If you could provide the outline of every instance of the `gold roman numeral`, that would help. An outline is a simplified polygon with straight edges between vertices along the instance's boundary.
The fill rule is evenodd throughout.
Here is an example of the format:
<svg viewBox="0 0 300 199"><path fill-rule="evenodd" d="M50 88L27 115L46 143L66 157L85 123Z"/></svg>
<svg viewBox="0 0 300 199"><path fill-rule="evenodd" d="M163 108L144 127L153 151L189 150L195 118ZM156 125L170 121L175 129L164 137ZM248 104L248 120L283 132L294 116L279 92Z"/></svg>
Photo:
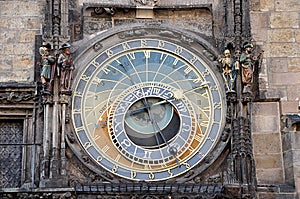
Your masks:
<svg viewBox="0 0 300 199"><path fill-rule="evenodd" d="M99 63L95 60L94 60L90 63L96 67L100 67L100 63Z"/></svg>
<svg viewBox="0 0 300 199"><path fill-rule="evenodd" d="M108 57L109 57L113 56L114 52L113 51L108 49L107 51L106 49L106 53Z"/></svg>
<svg viewBox="0 0 300 199"><path fill-rule="evenodd" d="M192 70L192 69L189 65L184 71L185 74L187 74L191 72Z"/></svg>
<svg viewBox="0 0 300 199"><path fill-rule="evenodd" d="M178 46L177 47L175 50L175 53L179 55L180 54L181 54L183 50L182 47Z"/></svg>
<svg viewBox="0 0 300 199"><path fill-rule="evenodd" d="M86 142L83 146L86 150L92 146L92 143L90 142Z"/></svg>
<svg viewBox="0 0 300 199"><path fill-rule="evenodd" d="M102 149L103 152L105 153L111 148L107 145L105 145Z"/></svg>
<svg viewBox="0 0 300 199"><path fill-rule="evenodd" d="M145 50L144 53L146 59L149 59L150 57L150 51L149 50Z"/></svg>
<svg viewBox="0 0 300 199"><path fill-rule="evenodd" d="M136 176L136 172L135 171L131 171L131 179L134 179Z"/></svg>
<svg viewBox="0 0 300 199"><path fill-rule="evenodd" d="M146 47L147 45L147 40L141 40L141 47Z"/></svg>
<svg viewBox="0 0 300 199"><path fill-rule="evenodd" d="M122 46L124 50L128 50L131 49L131 48L127 42L123 43L122 42Z"/></svg>
<svg viewBox="0 0 300 199"><path fill-rule="evenodd" d="M165 46L165 42L161 40L158 41L158 46L159 48L163 48Z"/></svg>
<svg viewBox="0 0 300 199"><path fill-rule="evenodd" d="M134 52L130 52L132 53L128 53L129 58L130 60L134 60L135 59L135 55Z"/></svg>

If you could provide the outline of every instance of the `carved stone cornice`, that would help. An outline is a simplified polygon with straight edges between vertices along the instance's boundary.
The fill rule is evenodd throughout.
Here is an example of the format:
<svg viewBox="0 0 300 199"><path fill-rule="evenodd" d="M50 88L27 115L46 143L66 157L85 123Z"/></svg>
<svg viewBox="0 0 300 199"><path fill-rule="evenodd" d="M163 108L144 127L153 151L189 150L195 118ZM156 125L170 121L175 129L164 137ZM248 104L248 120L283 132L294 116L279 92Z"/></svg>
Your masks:
<svg viewBox="0 0 300 199"><path fill-rule="evenodd" d="M130 9L143 7L156 8L174 8L178 9L179 8L203 8L203 7L211 9L213 2L212 0L193 0L179 1L167 0L163 1L159 0L132 0L122 1L116 0L102 1L88 0L84 2L84 9L91 8L99 8L96 10L100 10L105 11L109 14L108 9L117 8L121 8Z"/></svg>
<svg viewBox="0 0 300 199"><path fill-rule="evenodd" d="M29 102L33 100L35 100L35 95L33 93L24 91L8 91L4 93L1 92L0 97L0 103L16 103L25 102Z"/></svg>
<svg viewBox="0 0 300 199"><path fill-rule="evenodd" d="M37 198L44 199L57 198L74 199L75 197L75 193L70 189L63 188L59 190L51 189L40 191L36 190L31 192L26 191L22 192L18 191L14 192L10 191L8 193L1 195L0 196L4 196L4 198L15 198L32 199Z"/></svg>
<svg viewBox="0 0 300 199"><path fill-rule="evenodd" d="M38 98L36 94L36 86L34 85L14 83L8 83L4 84L0 84L0 102L1 106L8 106L10 105L16 107L20 104L33 104Z"/></svg>

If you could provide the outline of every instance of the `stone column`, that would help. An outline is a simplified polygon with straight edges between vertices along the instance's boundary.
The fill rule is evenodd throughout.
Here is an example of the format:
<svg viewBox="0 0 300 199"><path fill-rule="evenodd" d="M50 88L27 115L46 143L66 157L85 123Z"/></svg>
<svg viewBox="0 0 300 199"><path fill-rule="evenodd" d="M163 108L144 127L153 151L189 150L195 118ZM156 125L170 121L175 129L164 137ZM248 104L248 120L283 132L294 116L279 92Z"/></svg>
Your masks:
<svg viewBox="0 0 300 199"><path fill-rule="evenodd" d="M49 167L50 153L49 155L50 148L51 126L49 125L51 120L50 115L51 117L51 111L50 107L51 97L47 95L45 96L43 96L44 110L44 119L43 138L43 153L41 162L40 173L41 174L40 177L41 181L40 182L40 186L43 187L45 186L45 180L48 179L49 175Z"/></svg>

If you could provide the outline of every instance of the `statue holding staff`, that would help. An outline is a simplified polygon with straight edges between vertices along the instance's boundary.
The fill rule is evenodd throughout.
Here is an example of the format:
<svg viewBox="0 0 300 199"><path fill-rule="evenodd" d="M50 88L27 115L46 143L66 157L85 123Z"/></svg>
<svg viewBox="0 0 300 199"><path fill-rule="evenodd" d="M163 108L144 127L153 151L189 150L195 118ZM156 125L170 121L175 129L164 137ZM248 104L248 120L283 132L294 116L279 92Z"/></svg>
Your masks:
<svg viewBox="0 0 300 199"><path fill-rule="evenodd" d="M60 47L61 52L58 58L58 59L57 63L59 68L60 86L60 91L63 92L70 91L72 75L72 73L75 68L73 64L73 58L72 60L70 49L71 45L66 43L67 44L63 44L61 48Z"/></svg>

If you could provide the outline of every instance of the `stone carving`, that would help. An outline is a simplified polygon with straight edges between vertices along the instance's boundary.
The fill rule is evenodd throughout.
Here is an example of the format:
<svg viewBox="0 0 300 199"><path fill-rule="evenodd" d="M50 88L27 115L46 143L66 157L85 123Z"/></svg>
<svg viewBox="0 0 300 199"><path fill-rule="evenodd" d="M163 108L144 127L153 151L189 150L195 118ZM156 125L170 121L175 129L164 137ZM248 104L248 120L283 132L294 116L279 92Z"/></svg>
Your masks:
<svg viewBox="0 0 300 199"><path fill-rule="evenodd" d="M30 194L32 193L20 193L16 195L17 198L28 199L33 199L37 198L44 199L55 199L53 198L62 199L74 199L76 198L72 193L67 191L68 192L61 193L45 192ZM8 197L6 198L10 198L10 197Z"/></svg>
<svg viewBox="0 0 300 199"><path fill-rule="evenodd" d="M219 62L221 63L222 67L222 77L224 78L227 91L233 91L235 86L236 74L236 69L238 69L238 62L235 61L231 56L230 50L226 49L224 52L224 55L219 57Z"/></svg>
<svg viewBox="0 0 300 199"><path fill-rule="evenodd" d="M99 15L105 13L109 14L110 15L114 15L116 11L114 7L109 8L107 7L98 7L94 8L94 10L95 14Z"/></svg>
<svg viewBox="0 0 300 199"><path fill-rule="evenodd" d="M183 35L181 35L181 40L186 43L190 45L192 45L190 44L194 42L194 40L193 39Z"/></svg>
<svg viewBox="0 0 300 199"><path fill-rule="evenodd" d="M102 48L103 48L103 44L102 46L101 42L98 42L94 44L93 48L96 52Z"/></svg>
<svg viewBox="0 0 300 199"><path fill-rule="evenodd" d="M219 173L216 174L208 177L207 182L210 183L218 183L222 182L222 175Z"/></svg>
<svg viewBox="0 0 300 199"><path fill-rule="evenodd" d="M256 56L253 56L252 54L253 44L252 44L249 42L245 42L243 46L244 51L242 53L240 57L241 70L242 76L243 92L252 92L253 77L253 73L255 68L256 67L254 66L259 64L259 61L263 55L263 51L258 54L260 55Z"/></svg>
<svg viewBox="0 0 300 199"><path fill-rule="evenodd" d="M139 6L153 6L151 7L157 6L157 5L159 2L159 0L135 0L136 5Z"/></svg>
<svg viewBox="0 0 300 199"><path fill-rule="evenodd" d="M119 36L119 38L123 39L127 37L131 37L140 36L146 35L148 33L144 30L131 30L129 31L120 33Z"/></svg>
<svg viewBox="0 0 300 199"><path fill-rule="evenodd" d="M25 101L35 100L36 99L34 93L25 92L21 92L13 91L12 92L8 92L0 94L0 103L15 103Z"/></svg>
<svg viewBox="0 0 300 199"><path fill-rule="evenodd" d="M60 49L62 51L59 56L57 62L59 69L58 75L60 80L60 85L59 85L61 94L62 93L69 93L71 88L71 83L73 71L75 68L73 64L73 58L71 57L70 46L71 48L70 44L66 43L65 45L64 43Z"/></svg>
<svg viewBox="0 0 300 199"><path fill-rule="evenodd" d="M112 27L112 22L108 21L98 21L96 22L92 21L90 22L86 22L84 25L83 30L85 34L94 34L98 32L100 32L104 30L108 29Z"/></svg>
<svg viewBox="0 0 300 199"><path fill-rule="evenodd" d="M174 34L174 32L167 30L163 30L159 32L159 35L168 37L177 38L180 36L176 34Z"/></svg>

